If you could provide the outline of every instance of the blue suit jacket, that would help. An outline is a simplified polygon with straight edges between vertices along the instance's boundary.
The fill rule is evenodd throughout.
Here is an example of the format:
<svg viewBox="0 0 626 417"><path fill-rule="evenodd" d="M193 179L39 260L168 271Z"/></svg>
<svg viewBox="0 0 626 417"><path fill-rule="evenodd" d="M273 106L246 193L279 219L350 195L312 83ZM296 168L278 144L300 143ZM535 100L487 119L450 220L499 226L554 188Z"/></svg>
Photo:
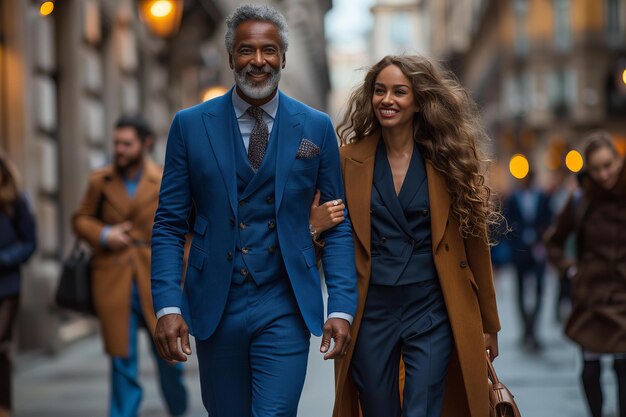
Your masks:
<svg viewBox="0 0 626 417"><path fill-rule="evenodd" d="M233 271L232 256L235 250L235 225L239 224L234 141L241 140L231 99L232 89L226 95L178 112L172 123L167 143L165 164L152 238L152 292L155 311L168 307L180 307L193 335L200 339L208 338L218 325L227 299ZM315 252L308 228L310 207L316 188L321 189L321 202L344 196L336 135L328 116L280 93L279 108L273 129L278 129L278 144L275 183L275 201L278 238L286 269L304 320L313 334L320 335L324 317L322 295ZM328 311L355 315L357 301L356 280L351 224L348 219L325 233L325 246L322 257L328 291ZM193 204L196 212L188 268L182 292L181 287L183 248L188 227L188 217ZM313 158L297 159L296 154L303 137L320 147L320 154Z"/></svg>

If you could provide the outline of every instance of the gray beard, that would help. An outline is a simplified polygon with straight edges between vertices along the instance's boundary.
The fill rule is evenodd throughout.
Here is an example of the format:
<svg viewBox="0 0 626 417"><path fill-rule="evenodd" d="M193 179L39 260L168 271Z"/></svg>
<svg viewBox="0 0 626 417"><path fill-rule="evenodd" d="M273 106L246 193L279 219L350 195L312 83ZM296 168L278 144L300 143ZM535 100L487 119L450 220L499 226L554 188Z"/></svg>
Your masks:
<svg viewBox="0 0 626 417"><path fill-rule="evenodd" d="M281 76L281 69L275 70L268 65L266 65L261 69L265 72L270 74L270 78L260 85L256 85L245 77L248 72L253 72L254 68L250 65L248 65L238 72L237 71L233 71L236 84L243 93L248 97L254 99L262 99L270 96L272 93L278 86Z"/></svg>

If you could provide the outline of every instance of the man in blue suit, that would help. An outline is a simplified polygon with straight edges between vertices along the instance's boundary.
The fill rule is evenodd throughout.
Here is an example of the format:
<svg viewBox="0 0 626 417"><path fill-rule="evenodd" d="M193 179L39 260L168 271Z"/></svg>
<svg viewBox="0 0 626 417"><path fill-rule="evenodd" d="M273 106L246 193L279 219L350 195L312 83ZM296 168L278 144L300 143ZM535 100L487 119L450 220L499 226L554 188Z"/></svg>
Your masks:
<svg viewBox="0 0 626 417"><path fill-rule="evenodd" d="M247 5L239 7L227 20L226 45L237 85L223 96L182 111L174 118L168 139L164 171L152 239L152 294L158 320L155 338L160 354L169 361L184 361L191 353L188 333L195 335L203 402L211 417L256 417L295 416L305 377L310 334L323 335L321 350L325 359L342 357L350 342L349 331L357 300L355 266L350 222L346 220L324 234L323 262L328 293L328 320L324 323L323 303L313 238L309 226L309 211L316 189L320 188L322 202L344 196L336 138L329 117L277 91L288 45L286 20L279 12L265 5ZM195 208L193 235L184 285L181 290L183 251L191 206Z"/></svg>

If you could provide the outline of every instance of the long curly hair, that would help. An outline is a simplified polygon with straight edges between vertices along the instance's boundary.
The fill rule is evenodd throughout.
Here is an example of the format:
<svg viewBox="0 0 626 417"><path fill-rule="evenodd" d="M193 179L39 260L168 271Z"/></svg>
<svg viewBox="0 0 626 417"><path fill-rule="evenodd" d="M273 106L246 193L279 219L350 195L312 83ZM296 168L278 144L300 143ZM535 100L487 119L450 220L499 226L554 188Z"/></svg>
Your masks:
<svg viewBox="0 0 626 417"><path fill-rule="evenodd" d="M424 158L430 161L436 170L443 174L452 201L451 212L459 222L461 235L465 238L478 237L489 243L491 232L499 227L503 219L499 209L491 198L492 190L486 183L484 174L488 162L481 147L489 140L480 123L476 104L451 72L444 70L436 63L420 55L385 56L368 70L363 83L352 91L343 119L336 129L342 145L356 142L380 129L372 104L375 82L379 73L389 65L396 65L410 81L415 101L419 109L413 120L413 138L422 150Z"/></svg>

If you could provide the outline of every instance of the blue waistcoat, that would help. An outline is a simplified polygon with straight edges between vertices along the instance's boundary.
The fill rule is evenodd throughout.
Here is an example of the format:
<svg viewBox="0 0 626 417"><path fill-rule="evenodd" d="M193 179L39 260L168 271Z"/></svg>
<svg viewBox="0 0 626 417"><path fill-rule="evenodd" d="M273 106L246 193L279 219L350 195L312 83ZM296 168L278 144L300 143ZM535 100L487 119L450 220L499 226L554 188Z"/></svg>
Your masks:
<svg viewBox="0 0 626 417"><path fill-rule="evenodd" d="M388 161L384 141L381 140L378 145L375 162L371 202L371 251L372 263L370 283L378 285L404 285L432 279L437 277L432 251L431 218L429 208L429 193L424 161L418 146L415 146L406 176L399 194L396 195L393 180L393 175Z"/></svg>
<svg viewBox="0 0 626 417"><path fill-rule="evenodd" d="M275 190L276 155L277 151L278 123L275 121L264 159L256 174L250 165L240 132L235 137L235 158L237 178L238 206L238 215L239 223L236 227L236 249L233 261L233 282L242 283L246 278L251 277L259 285L287 276L280 251L276 229Z"/></svg>

